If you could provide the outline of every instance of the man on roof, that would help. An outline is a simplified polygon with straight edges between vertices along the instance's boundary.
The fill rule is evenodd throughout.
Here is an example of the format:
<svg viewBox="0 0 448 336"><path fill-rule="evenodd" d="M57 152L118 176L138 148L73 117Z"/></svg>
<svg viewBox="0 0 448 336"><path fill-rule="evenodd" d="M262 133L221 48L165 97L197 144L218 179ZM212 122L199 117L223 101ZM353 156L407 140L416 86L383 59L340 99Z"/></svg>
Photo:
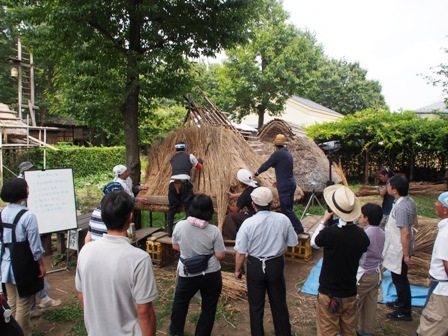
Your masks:
<svg viewBox="0 0 448 336"><path fill-rule="evenodd" d="M293 210L294 194L297 186L295 177L293 171L293 158L287 149L287 144L285 136L282 134L278 134L274 141L275 151L266 162L262 164L258 170L254 173L255 177L264 172L268 169L272 167L275 169L276 181L276 186L278 191L280 206L283 214L287 216L291 222L294 229L297 234L303 233L304 230L301 222L295 214Z"/></svg>
<svg viewBox="0 0 448 336"><path fill-rule="evenodd" d="M187 218L188 214L188 210L190 203L194 197L193 186L191 183L191 170L193 167L199 170L202 170L202 159L197 159L194 155L187 152L186 151L187 146L183 141L175 145L176 153L171 159L170 162L172 170L172 174L169 185L168 192L169 209L167 216L167 222L168 236L172 237L174 218L178 208L182 204L184 204L186 215Z"/></svg>

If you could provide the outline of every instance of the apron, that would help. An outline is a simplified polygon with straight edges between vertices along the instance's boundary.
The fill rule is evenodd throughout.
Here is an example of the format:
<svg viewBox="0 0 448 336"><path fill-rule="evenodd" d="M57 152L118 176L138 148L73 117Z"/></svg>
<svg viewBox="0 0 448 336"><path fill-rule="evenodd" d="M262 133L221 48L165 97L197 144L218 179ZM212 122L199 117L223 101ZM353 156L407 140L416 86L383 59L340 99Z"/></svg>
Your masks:
<svg viewBox="0 0 448 336"><path fill-rule="evenodd" d="M387 269L396 274L401 274L401 269L403 257L403 250L401 241L401 237L400 228L396 224L395 213L395 209L398 204L403 198L399 198L394 205L385 227L385 243L383 251L384 260L382 265Z"/></svg>

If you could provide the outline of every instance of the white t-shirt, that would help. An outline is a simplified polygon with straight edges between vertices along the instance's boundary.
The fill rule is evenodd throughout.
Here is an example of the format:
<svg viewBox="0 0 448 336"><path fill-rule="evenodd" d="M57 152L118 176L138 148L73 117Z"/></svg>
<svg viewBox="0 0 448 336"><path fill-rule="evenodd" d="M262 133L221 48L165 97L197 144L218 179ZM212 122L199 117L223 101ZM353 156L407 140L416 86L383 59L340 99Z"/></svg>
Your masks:
<svg viewBox="0 0 448 336"><path fill-rule="evenodd" d="M79 254L75 281L77 291L82 292L84 303L84 322L89 335L133 335L138 336L142 334L137 317L137 304L143 304L154 301L157 297L157 291L151 258L149 254L142 250L130 245L128 238L124 236L114 236L106 234L102 238L85 245Z"/></svg>
<svg viewBox="0 0 448 336"><path fill-rule="evenodd" d="M430 267L429 274L436 279L441 280L448 280L448 276L446 272L443 264L443 260L448 261L448 218L445 218L438 223L439 232L438 233L434 244ZM448 282L439 282L433 293L439 295L448 296Z"/></svg>
<svg viewBox="0 0 448 336"><path fill-rule="evenodd" d="M209 255L211 254L225 252L226 250L221 232L215 225L209 224L204 228L200 228L191 224L188 220L182 220L176 224L174 231L173 230L172 242L179 245L180 249L180 255L184 259L200 255ZM222 268L217 258L213 255L208 262L208 267L205 273L210 273L218 271ZM179 276L185 277L187 276L184 271L183 263L182 263L179 258L178 267ZM188 277L197 276L203 273L199 273L197 274L189 274Z"/></svg>

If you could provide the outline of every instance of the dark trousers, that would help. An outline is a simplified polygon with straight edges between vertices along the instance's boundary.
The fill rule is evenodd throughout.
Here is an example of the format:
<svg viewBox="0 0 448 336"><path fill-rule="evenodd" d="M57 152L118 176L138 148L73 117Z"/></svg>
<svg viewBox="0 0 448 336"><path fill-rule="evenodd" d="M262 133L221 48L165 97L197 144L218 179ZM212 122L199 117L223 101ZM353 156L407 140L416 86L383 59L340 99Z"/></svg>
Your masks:
<svg viewBox="0 0 448 336"><path fill-rule="evenodd" d="M263 274L262 263L258 258L249 256L247 264L247 279L248 297L250 313L250 317L251 335L256 336L260 336L264 335L263 321L265 302L265 296L267 291L274 323L275 336L291 336L291 328L288 309L286 301L286 289L284 273L284 258L283 256L265 261L265 271Z"/></svg>
<svg viewBox="0 0 448 336"><path fill-rule="evenodd" d="M229 212L227 215L222 228L222 236L228 239L235 240L236 238L237 233L240 227L245 220L245 219L249 218L249 215L243 212Z"/></svg>
<svg viewBox="0 0 448 336"><path fill-rule="evenodd" d="M301 222L295 214L293 210L295 188L290 190L284 191L279 191L279 200L282 213L288 217L292 224L294 228L303 231L303 227Z"/></svg>
<svg viewBox="0 0 448 336"><path fill-rule="evenodd" d="M171 319L171 323L169 329L171 335L184 335L184 328L190 300L199 289L201 296L201 313L196 327L195 336L211 335L214 323L218 300L222 290L222 282L221 271L211 273L192 277L179 277L175 291L175 295L172 308Z"/></svg>
<svg viewBox="0 0 448 336"><path fill-rule="evenodd" d="M397 299L396 301L398 305L398 311L403 314L410 315L411 313L411 295L410 284L407 275L408 271L408 267L406 263L402 260L402 265L401 274L398 274L391 272L392 280L397 292Z"/></svg>
<svg viewBox="0 0 448 336"><path fill-rule="evenodd" d="M174 219L174 217L180 205L183 203L185 208L186 216L188 216L188 210L190 203L194 197L193 189L193 185L187 180L182 180L180 189L178 193L175 187L175 182L170 183L168 193L169 209L167 215L167 220L168 232L172 234Z"/></svg>

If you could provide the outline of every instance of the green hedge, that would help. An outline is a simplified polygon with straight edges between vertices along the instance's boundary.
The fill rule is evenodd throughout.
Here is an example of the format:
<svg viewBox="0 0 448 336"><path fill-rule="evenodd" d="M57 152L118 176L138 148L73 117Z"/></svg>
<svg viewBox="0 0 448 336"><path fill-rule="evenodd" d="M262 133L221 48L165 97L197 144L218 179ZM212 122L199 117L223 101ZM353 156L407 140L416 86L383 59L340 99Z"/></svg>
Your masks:
<svg viewBox="0 0 448 336"><path fill-rule="evenodd" d="M116 164L126 164L126 156L125 147L121 146L113 147L82 147L61 144L54 146L60 150L56 150L46 149L46 169L63 168L72 168L74 177L83 177L100 173L110 173L112 176L112 169ZM19 172L18 165L24 161L30 161L35 164L38 169L42 169L44 161L43 148L35 148L27 151L4 153L3 161L4 171L4 180L16 176Z"/></svg>

